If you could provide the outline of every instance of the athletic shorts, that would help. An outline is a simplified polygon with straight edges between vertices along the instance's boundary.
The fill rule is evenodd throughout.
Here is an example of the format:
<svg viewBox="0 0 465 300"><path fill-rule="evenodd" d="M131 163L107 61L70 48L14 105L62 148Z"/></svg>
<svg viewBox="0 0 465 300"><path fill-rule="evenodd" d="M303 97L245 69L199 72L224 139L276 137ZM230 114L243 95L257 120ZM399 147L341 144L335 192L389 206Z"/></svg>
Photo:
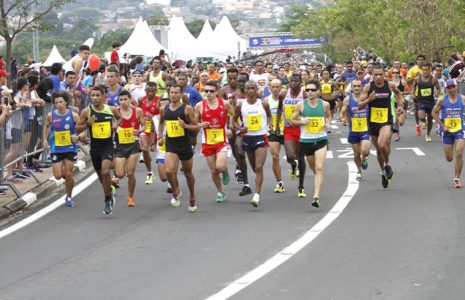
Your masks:
<svg viewBox="0 0 465 300"><path fill-rule="evenodd" d="M300 153L302 153L306 156L312 156L316 153L315 152L324 147L328 147L328 141L327 139L316 142L301 142L300 145Z"/></svg>
<svg viewBox="0 0 465 300"><path fill-rule="evenodd" d="M459 131L454 133L446 133L442 131L441 134L443 144L449 145L453 145L454 144L456 140L463 139L464 137L464 133L463 131Z"/></svg>
<svg viewBox="0 0 465 300"><path fill-rule="evenodd" d="M52 163L58 163L66 159L74 163L77 162L77 153L75 152L68 152L64 153L52 153L51 155Z"/></svg>
<svg viewBox="0 0 465 300"><path fill-rule="evenodd" d="M431 114L432 110L434 106L434 103L428 103L418 102L418 111L424 111L428 114Z"/></svg>
<svg viewBox="0 0 465 300"><path fill-rule="evenodd" d="M213 144L215 145L202 144L201 147L201 151L204 156L211 156L216 154L220 152L226 152L227 150L227 143L225 142L221 142L223 143Z"/></svg>
<svg viewBox="0 0 465 300"><path fill-rule="evenodd" d="M269 142L279 142L282 146L284 143L284 136L282 135L270 134L269 136L268 134L268 138Z"/></svg>
<svg viewBox="0 0 465 300"><path fill-rule="evenodd" d="M138 154L140 151L140 147L139 142L135 142L137 143L129 144L117 144L115 151L115 157L120 158L130 158L128 157L134 154Z"/></svg>
<svg viewBox="0 0 465 300"><path fill-rule="evenodd" d="M242 142L242 150L248 153L255 152L257 149L262 148L266 148L269 146L268 141L268 136L266 135L262 135L258 136L244 136Z"/></svg>
<svg viewBox="0 0 465 300"><path fill-rule="evenodd" d="M357 144L361 142L363 140L370 140L370 134L367 132L350 132L348 136L348 142L351 144Z"/></svg>
<svg viewBox="0 0 465 300"><path fill-rule="evenodd" d="M285 127L284 130L284 141L289 140L293 140L297 142L298 144L300 141L300 127Z"/></svg>
<svg viewBox="0 0 465 300"><path fill-rule="evenodd" d="M178 152L170 151L166 151L168 152L176 154L178 156L179 160L184 161L190 160L193 156L194 152L192 151Z"/></svg>
<svg viewBox="0 0 465 300"><path fill-rule="evenodd" d="M334 110L336 106L336 100L323 100L328 103L329 103L330 107L330 110Z"/></svg>
<svg viewBox="0 0 465 300"><path fill-rule="evenodd" d="M375 123L369 122L369 134L373 136L379 136L380 129L385 126L392 126L392 122L382 123Z"/></svg>
<svg viewBox="0 0 465 300"><path fill-rule="evenodd" d="M91 159L93 166L96 171L100 171L102 163L104 160L108 160L112 161L115 155L113 147L106 147L108 148L103 148L91 149L90 153Z"/></svg>

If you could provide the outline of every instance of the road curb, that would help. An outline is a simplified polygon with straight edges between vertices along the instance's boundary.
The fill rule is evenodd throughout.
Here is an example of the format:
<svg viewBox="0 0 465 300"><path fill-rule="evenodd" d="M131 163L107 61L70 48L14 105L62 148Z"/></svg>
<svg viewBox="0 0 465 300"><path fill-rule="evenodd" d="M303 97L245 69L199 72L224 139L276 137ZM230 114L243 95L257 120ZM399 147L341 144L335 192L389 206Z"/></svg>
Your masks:
<svg viewBox="0 0 465 300"><path fill-rule="evenodd" d="M30 206L35 203L45 202L49 197L58 193L64 192L65 189L64 180L57 180L53 177L32 189L21 197L10 202L1 207L0 208L0 220L4 219ZM75 179L75 186L84 179L88 177L88 173L92 173L93 171L90 157L86 157L82 160L79 160L75 165L73 172Z"/></svg>

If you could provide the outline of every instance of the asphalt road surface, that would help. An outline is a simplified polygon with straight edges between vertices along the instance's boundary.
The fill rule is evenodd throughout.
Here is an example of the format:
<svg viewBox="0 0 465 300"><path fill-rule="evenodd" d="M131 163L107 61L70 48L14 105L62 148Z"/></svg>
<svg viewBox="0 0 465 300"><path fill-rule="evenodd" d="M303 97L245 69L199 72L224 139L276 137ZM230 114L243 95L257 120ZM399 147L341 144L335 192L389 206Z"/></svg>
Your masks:
<svg viewBox="0 0 465 300"><path fill-rule="evenodd" d="M215 193L204 158L196 154L194 165L199 212L187 213L187 189L184 178L179 177L184 193L182 205L176 209L170 206L166 186L157 179L151 186L144 185L144 170L140 164L137 172L136 208L127 208L126 203L125 179L117 193L117 202L113 215L102 215L103 199L100 183L95 182L75 198L76 206L70 209L63 206L32 224L0 240L0 299L205 299L217 293L234 281L265 262L298 239L328 214L347 188L349 171L347 162L352 160L345 140L347 129L337 122L330 136L330 151L325 168L325 179L319 210L308 205L313 192L313 175L307 171L305 186L307 195L305 200L296 197L297 181L288 180L288 165L282 160L286 192L282 194L273 193L275 182L271 167L271 157L267 157L266 176L258 209L249 206L250 196L238 197L241 186L232 181L226 188L227 199L225 203L215 203ZM311 242L280 265L232 295L231 299L462 299L465 294L465 203L463 189L452 189L453 164L445 162L440 138L434 135L432 144L415 135L411 118L403 131L401 142L392 142L391 162L395 173L389 189L383 189L375 156L370 157L369 168L350 202L335 220ZM233 159L228 163L232 175Z"/></svg>

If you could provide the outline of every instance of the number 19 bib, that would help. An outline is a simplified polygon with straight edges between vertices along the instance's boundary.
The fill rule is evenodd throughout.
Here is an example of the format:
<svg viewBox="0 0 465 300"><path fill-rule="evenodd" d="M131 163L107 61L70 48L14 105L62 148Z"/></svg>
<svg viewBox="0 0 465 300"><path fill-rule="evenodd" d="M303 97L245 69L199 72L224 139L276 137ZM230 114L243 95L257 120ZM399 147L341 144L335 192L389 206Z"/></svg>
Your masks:
<svg viewBox="0 0 465 300"><path fill-rule="evenodd" d="M185 134L184 128L181 127L178 120L167 120L166 122L167 136L171 138L184 136Z"/></svg>

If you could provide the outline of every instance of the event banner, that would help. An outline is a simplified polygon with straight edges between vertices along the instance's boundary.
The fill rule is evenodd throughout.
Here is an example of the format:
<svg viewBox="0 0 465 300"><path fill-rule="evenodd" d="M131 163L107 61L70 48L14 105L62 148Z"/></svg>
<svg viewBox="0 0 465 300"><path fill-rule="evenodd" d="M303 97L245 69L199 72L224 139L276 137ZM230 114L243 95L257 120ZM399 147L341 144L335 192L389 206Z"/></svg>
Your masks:
<svg viewBox="0 0 465 300"><path fill-rule="evenodd" d="M260 34L248 35L247 39L248 45L247 45L249 50L260 49L292 48L317 48L321 47L324 43L324 39L302 39L295 36L291 33L269 33L265 34Z"/></svg>

